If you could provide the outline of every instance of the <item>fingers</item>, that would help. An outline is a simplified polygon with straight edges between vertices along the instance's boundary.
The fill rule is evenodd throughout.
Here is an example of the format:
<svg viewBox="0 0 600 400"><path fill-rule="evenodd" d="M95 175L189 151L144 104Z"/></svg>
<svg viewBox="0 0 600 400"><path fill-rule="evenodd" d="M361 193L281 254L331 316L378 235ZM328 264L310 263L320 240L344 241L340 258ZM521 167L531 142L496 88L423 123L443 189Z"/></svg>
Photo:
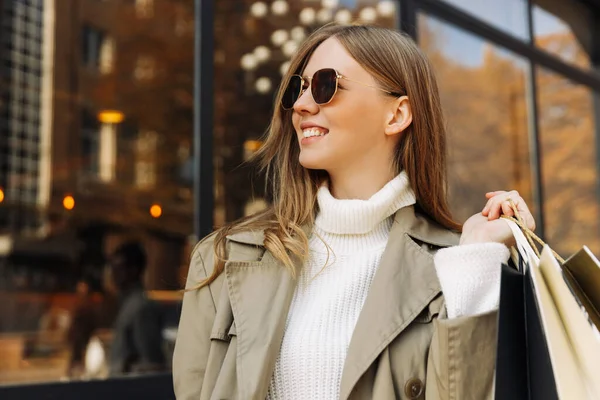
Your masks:
<svg viewBox="0 0 600 400"><path fill-rule="evenodd" d="M524 201L520 202L522 203L523 208L519 207L518 209L520 213L520 214L524 221L526 226L532 231L534 231L536 227L535 219L530 211Z"/></svg>
<svg viewBox="0 0 600 400"><path fill-rule="evenodd" d="M482 215L487 216L489 220L494 220L500 218L501 215L514 216L514 212L511 207L509 199L513 201L522 218L529 229L534 230L535 228L535 221L525 201L516 190L511 191L495 191L486 193L487 203L482 211Z"/></svg>
<svg viewBox="0 0 600 400"><path fill-rule="evenodd" d="M492 219L496 219L499 215L499 209L501 202L507 200L510 192L504 191L495 191L486 193L486 197L488 200L482 212L483 216L490 216L490 212L492 215ZM495 216L497 211L498 212L498 216ZM518 194L515 190L516 195L518 196Z"/></svg>
<svg viewBox="0 0 600 400"><path fill-rule="evenodd" d="M507 200L503 201L502 201L500 205L502 213L503 214L510 217L514 216L514 212L509 201ZM499 218L500 214L500 212L498 216Z"/></svg>
<svg viewBox="0 0 600 400"><path fill-rule="evenodd" d="M491 191L493 192L488 192L485 194L486 198L490 199L496 195L498 194L505 193L507 192L505 191Z"/></svg>

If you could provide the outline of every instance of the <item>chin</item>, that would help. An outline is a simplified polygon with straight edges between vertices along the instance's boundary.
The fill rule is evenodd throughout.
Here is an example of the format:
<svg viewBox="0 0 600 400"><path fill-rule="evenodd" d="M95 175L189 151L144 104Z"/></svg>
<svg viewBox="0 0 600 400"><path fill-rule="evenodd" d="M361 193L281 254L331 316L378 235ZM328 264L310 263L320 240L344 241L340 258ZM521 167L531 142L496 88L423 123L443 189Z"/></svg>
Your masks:
<svg viewBox="0 0 600 400"><path fill-rule="evenodd" d="M304 168L314 170L322 170L326 169L326 167L327 163L323 159L315 157L310 157L304 156L301 154L299 158L299 162Z"/></svg>

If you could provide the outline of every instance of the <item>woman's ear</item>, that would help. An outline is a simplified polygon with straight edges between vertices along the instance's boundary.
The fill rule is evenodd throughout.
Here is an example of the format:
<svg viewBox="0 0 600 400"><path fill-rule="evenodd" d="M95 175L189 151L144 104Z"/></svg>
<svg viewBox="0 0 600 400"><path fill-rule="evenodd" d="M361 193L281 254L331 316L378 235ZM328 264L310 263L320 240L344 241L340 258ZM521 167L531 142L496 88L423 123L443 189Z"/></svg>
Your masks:
<svg viewBox="0 0 600 400"><path fill-rule="evenodd" d="M394 100L393 107L394 107L390 113L385 128L385 135L391 136L399 134L405 130L412 122L412 112L409 100L407 96L402 96Z"/></svg>

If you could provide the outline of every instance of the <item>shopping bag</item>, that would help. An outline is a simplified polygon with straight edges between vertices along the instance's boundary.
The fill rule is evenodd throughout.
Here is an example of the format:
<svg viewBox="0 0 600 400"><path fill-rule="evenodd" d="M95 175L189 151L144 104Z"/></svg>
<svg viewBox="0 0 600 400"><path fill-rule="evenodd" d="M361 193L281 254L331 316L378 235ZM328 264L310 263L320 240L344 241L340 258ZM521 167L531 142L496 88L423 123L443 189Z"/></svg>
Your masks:
<svg viewBox="0 0 600 400"><path fill-rule="evenodd" d="M511 228L516 241L511 258L514 268L503 266L501 278L501 289L498 325L498 345L495 395L497 399L600 399L600 380L594 378L594 374L598 374L600 355L595 356L599 344L583 310L563 278L562 269L557 261L560 257L546 245L540 257L531 237L540 240L527 230L513 205L517 220L507 222ZM523 235L522 227L528 235Z"/></svg>
<svg viewBox="0 0 600 400"><path fill-rule="evenodd" d="M583 246L583 248L566 260L562 266L565 280L579 304L586 312L590 322L594 325L596 333L600 330L600 263L587 246Z"/></svg>
<svg viewBox="0 0 600 400"><path fill-rule="evenodd" d="M587 391L588 398L595 399L600 399L600 337L594 325L590 323L587 313L568 286L563 273L565 268L560 265L546 245L540 258L539 268L552 302L555 307L560 326L554 329L564 329L565 336L570 346L561 348L565 351L571 350L577 367L573 365L572 368L577 368L582 387ZM559 368L566 368L570 361L564 361L566 356L558 353L556 362ZM572 371L564 371L561 376L566 376ZM555 334L551 331L550 335Z"/></svg>
<svg viewBox="0 0 600 400"><path fill-rule="evenodd" d="M518 253L511 258L510 265L503 264L501 274L501 286L498 319L497 354L495 378L495 398L501 400L554 400L559 399L556 387L551 361L533 285L530 262L523 253Z"/></svg>

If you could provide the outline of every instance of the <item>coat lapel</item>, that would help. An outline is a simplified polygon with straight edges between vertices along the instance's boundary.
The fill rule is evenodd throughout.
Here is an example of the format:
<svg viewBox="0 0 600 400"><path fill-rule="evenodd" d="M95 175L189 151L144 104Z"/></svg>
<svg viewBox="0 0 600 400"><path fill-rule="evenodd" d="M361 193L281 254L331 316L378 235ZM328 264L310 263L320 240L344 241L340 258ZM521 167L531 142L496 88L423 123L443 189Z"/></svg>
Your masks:
<svg viewBox="0 0 600 400"><path fill-rule="evenodd" d="M265 399L283 336L288 312L295 288L295 283L288 269L269 252L265 251L260 261L227 261L225 268L226 280L234 318L237 337L237 375L239 387L239 398L248 399ZM264 237L261 233L246 233L229 236L232 246L239 246L231 253L239 253L240 244L256 246L263 246Z"/></svg>
<svg viewBox="0 0 600 400"><path fill-rule="evenodd" d="M341 381L340 398L346 399L359 379L380 354L420 313L441 291L433 261L433 256L412 239L440 246L448 246L457 244L457 235L435 225L423 218L415 215L414 207L404 207L396 213L388 242L351 339Z"/></svg>

